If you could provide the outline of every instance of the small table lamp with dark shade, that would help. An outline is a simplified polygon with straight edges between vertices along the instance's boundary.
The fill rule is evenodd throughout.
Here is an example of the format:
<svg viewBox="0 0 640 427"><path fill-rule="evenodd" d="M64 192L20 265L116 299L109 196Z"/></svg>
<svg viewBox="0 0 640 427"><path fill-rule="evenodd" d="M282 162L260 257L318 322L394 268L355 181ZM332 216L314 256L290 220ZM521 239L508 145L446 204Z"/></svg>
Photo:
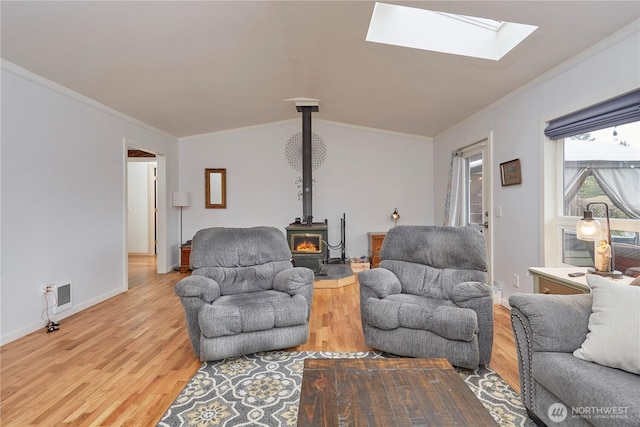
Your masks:
<svg viewBox="0 0 640 427"><path fill-rule="evenodd" d="M400 216L397 208L395 208L391 216L391 217L394 221L394 226L397 226L398 218L399 220Z"/></svg>

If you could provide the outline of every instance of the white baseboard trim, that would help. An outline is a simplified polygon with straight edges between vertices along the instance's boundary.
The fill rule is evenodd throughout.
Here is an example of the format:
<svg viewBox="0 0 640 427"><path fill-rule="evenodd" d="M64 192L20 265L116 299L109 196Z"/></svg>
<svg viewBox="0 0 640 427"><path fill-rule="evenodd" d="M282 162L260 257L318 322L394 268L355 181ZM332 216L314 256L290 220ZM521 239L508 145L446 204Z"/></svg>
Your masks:
<svg viewBox="0 0 640 427"><path fill-rule="evenodd" d="M117 289L85 302L75 305L70 309L55 315L50 316L51 320L59 321L71 316L120 294L125 292L125 288ZM44 319L37 322L9 333L0 337L0 346L4 345L30 334L39 331L46 333Z"/></svg>

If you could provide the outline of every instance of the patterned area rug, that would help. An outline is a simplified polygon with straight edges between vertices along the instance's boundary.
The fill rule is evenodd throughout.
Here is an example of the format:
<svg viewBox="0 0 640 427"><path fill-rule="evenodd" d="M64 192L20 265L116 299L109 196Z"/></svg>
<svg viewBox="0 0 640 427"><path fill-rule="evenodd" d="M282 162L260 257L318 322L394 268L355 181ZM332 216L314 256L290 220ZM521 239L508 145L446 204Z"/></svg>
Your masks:
<svg viewBox="0 0 640 427"><path fill-rule="evenodd" d="M381 358L394 356L377 352L332 353L318 352L292 352L274 351L253 354L234 359L204 363L160 420L158 427L190 426L296 426L304 358L359 358L364 357ZM470 388L501 426L535 426L529 419L518 395L490 366L473 371L457 369Z"/></svg>

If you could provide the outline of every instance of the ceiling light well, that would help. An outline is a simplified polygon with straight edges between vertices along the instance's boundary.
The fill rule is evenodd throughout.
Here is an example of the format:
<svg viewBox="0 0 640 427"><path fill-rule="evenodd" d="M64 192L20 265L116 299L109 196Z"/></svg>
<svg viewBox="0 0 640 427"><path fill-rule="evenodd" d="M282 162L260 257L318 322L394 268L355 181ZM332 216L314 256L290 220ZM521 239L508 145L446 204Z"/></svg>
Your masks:
<svg viewBox="0 0 640 427"><path fill-rule="evenodd" d="M536 30L538 26L492 20L490 19L453 14L382 3L376 3L374 9L366 39L366 41L478 58L494 60L499 60Z"/></svg>

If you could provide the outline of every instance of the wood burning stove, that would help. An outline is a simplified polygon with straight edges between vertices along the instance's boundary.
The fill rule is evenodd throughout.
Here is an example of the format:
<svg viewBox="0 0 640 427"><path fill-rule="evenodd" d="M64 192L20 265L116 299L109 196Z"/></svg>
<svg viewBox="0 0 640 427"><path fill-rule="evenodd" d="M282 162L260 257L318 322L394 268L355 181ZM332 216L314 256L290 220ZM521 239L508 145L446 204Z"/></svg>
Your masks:
<svg viewBox="0 0 640 427"><path fill-rule="evenodd" d="M328 249L326 245L328 230L328 226L326 222L324 223L315 223L311 224L293 223L286 227L287 236L290 246L294 265L298 267L306 267L312 269L315 273L319 273L322 266L326 264L328 255Z"/></svg>

